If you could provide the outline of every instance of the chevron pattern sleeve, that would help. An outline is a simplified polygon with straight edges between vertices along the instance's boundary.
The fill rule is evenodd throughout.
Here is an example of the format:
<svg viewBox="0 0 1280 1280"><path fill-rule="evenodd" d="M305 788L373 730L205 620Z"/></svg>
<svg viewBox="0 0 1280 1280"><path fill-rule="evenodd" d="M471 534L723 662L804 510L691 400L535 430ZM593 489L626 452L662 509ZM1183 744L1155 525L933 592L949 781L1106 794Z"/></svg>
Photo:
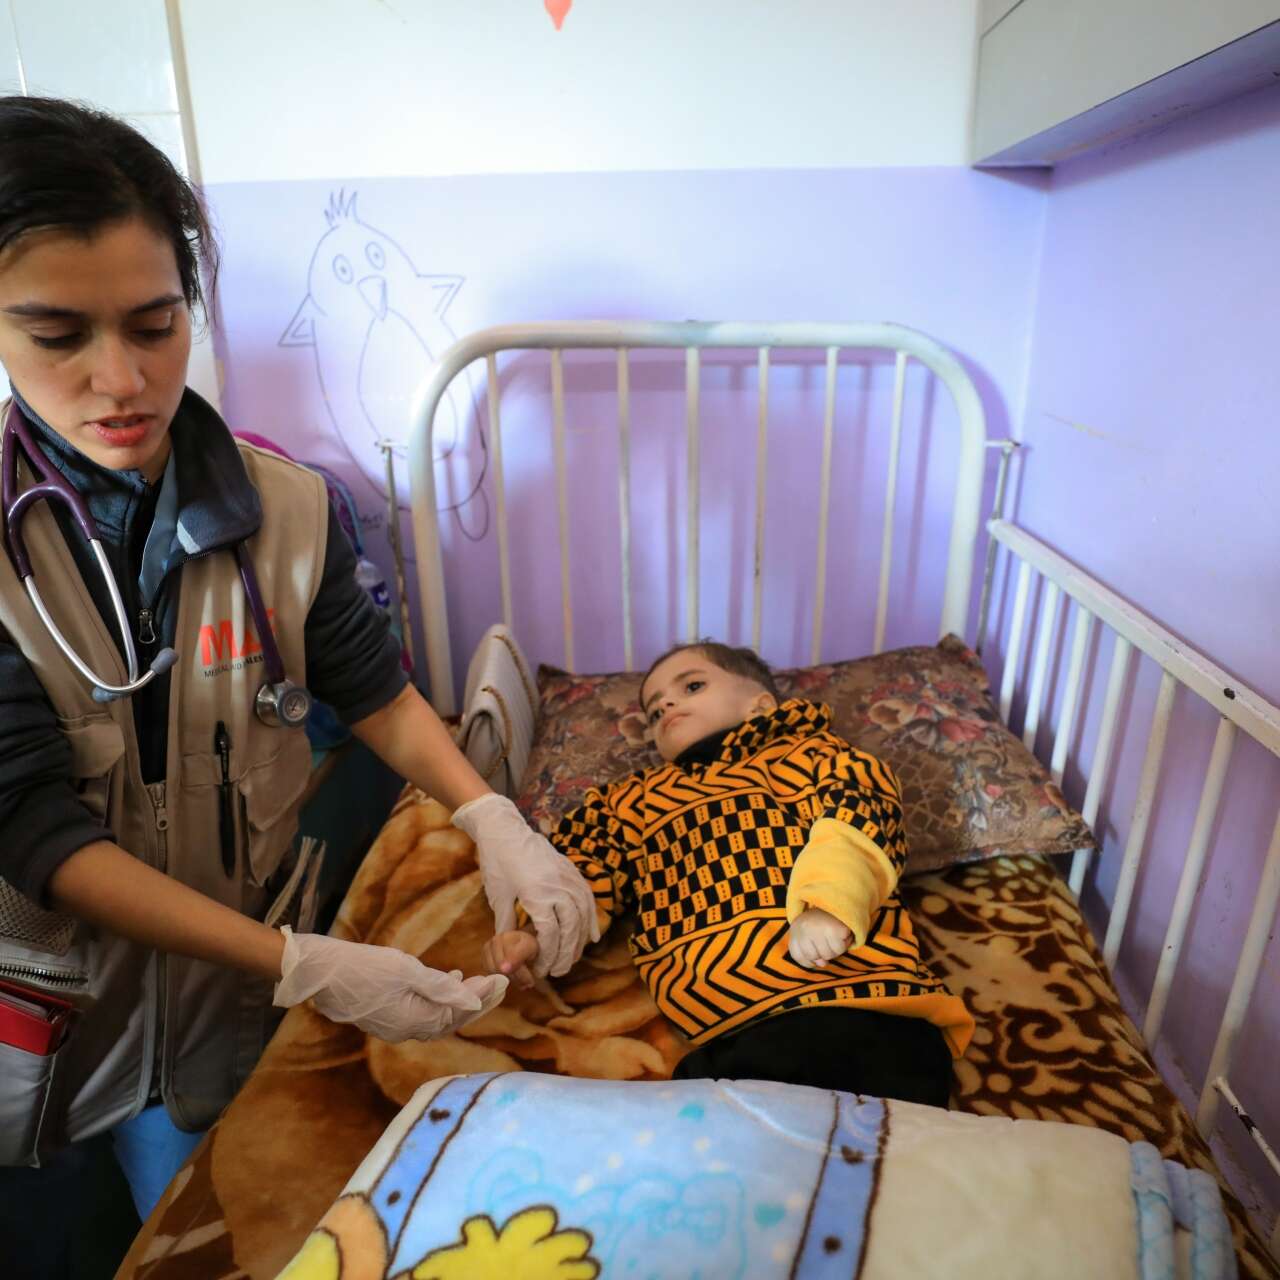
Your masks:
<svg viewBox="0 0 1280 1280"><path fill-rule="evenodd" d="M640 833L619 816L613 803L615 787L604 790L594 788L588 792L582 804L565 815L549 838L552 845L569 858L587 881L593 892L601 931L608 929L609 923L634 907L635 897L630 871L632 851L640 846Z"/></svg>
<svg viewBox="0 0 1280 1280"><path fill-rule="evenodd" d="M893 893L905 864L907 848L898 781L890 768L877 758L831 739L829 748L814 754L813 763L820 813L809 832L807 843L797 858L788 884L787 917L792 922L807 908L816 907L831 913L851 930L853 948L864 945L877 912Z"/></svg>

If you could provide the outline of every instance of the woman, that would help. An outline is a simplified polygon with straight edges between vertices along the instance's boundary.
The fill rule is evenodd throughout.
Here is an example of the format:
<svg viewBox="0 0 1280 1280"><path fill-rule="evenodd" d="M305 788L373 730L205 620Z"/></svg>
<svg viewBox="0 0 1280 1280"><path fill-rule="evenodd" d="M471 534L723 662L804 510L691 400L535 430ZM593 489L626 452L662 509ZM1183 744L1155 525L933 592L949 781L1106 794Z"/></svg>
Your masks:
<svg viewBox="0 0 1280 1280"><path fill-rule="evenodd" d="M384 619L354 580L354 556L314 474L235 441L215 412L185 386L194 308L201 304L200 266L214 278L214 244L199 198L160 152L122 121L63 101L0 98L0 357L14 390L2 430L10 481L0 574L0 977L17 983L0 989L0 1165L36 1164L64 1145L109 1130L144 1219L172 1174L251 1069L270 1029L269 1005L287 1007L309 997L321 1013L386 1038L427 1037L452 1031L501 999L505 981L438 973L401 952L267 926L264 913L288 919L289 902L273 901L310 763L297 680L326 701L388 765L452 809L478 844L484 881L501 926L519 895L559 973L576 959L594 922L590 893L562 859L473 771L427 703L405 679ZM60 1025L61 1000L76 1008L64 1043L37 1046L3 1032L36 1009ZM88 520L62 501L11 504L41 473L83 498ZM578 906L555 915L567 887Z"/></svg>

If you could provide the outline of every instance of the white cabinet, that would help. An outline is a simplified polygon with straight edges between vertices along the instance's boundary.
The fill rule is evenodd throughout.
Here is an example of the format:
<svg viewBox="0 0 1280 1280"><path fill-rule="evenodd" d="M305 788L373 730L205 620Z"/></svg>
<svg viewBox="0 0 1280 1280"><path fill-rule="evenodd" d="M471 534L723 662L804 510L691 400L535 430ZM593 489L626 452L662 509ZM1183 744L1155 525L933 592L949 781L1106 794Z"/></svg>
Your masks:
<svg viewBox="0 0 1280 1280"><path fill-rule="evenodd" d="M1280 68L1280 0L1041 0L982 0L972 159L982 165L1052 165L1056 160L1275 81Z"/></svg>
<svg viewBox="0 0 1280 1280"><path fill-rule="evenodd" d="M980 34L984 34L990 30L1010 11L1017 6L1020 0L981 0L979 17L980 23Z"/></svg>

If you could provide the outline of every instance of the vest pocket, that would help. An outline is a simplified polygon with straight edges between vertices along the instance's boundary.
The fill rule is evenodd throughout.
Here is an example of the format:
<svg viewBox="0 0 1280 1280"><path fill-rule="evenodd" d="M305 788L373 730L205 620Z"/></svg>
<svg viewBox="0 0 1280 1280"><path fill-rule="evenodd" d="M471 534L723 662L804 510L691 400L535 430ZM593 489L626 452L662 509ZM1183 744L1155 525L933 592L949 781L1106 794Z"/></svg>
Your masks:
<svg viewBox="0 0 1280 1280"><path fill-rule="evenodd" d="M111 773L125 755L125 743L122 730L109 713L58 719L59 728L71 747L73 780L82 802L98 822L105 826L110 792Z"/></svg>
<svg viewBox="0 0 1280 1280"><path fill-rule="evenodd" d="M74 939L77 925L76 918L68 914L43 909L0 877L0 943L12 941L35 950L58 956L66 955Z"/></svg>
<svg viewBox="0 0 1280 1280"><path fill-rule="evenodd" d="M247 832L249 877L256 886L265 886L292 846L296 832L296 806L310 777L310 751L304 737L300 743L289 743L271 760L247 770L240 779L238 786L243 818L243 829Z"/></svg>
<svg viewBox="0 0 1280 1280"><path fill-rule="evenodd" d="M36 1054L15 1046L0 1042L0 1166L38 1165L38 1155L57 1063L65 1050L60 1049L53 1054Z"/></svg>
<svg viewBox="0 0 1280 1280"><path fill-rule="evenodd" d="M273 928L288 924L297 933L313 932L319 910L319 881L326 846L324 841L305 836L295 842L298 848L282 861L270 887L275 896L262 921Z"/></svg>

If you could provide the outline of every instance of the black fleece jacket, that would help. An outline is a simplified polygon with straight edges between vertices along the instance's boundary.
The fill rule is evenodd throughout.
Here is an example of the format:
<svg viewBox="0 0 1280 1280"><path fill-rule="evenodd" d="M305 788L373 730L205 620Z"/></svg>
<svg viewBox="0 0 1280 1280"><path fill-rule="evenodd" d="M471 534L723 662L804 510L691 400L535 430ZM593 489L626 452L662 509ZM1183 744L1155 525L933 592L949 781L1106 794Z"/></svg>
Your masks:
<svg viewBox="0 0 1280 1280"><path fill-rule="evenodd" d="M140 668L145 669L161 646L174 644L181 565L195 556L225 552L259 528L262 508L229 429L207 403L188 389L171 426L172 453L163 478L151 485L136 471L111 471L93 462L48 428L14 393L48 462L83 495L93 516L135 632ZM46 694L21 651L0 630L0 877L43 906L49 875L78 848L108 835L80 803L71 779L71 753ZM305 622L306 671L287 673L295 680L304 679L314 696L330 704L346 723L356 722L388 703L407 682L387 619L355 580L355 554L334 512L330 508L321 585ZM145 781L159 781L164 775L167 745L169 675L156 678L132 699ZM60 503L51 507L111 634L117 633L109 596L89 547Z"/></svg>

